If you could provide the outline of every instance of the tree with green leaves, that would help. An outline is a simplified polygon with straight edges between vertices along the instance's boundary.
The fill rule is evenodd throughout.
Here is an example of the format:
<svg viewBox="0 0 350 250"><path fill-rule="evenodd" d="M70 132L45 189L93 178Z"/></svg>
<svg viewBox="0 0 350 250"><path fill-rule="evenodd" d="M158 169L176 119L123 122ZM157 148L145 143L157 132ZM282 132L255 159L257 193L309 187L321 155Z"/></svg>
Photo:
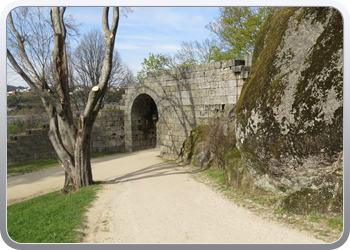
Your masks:
<svg viewBox="0 0 350 250"><path fill-rule="evenodd" d="M219 7L220 15L215 21L211 22L205 27L211 31L211 38L207 38L202 41L183 41L181 44L181 49L173 56L162 54L156 54L150 53L148 59L145 58L142 64L142 69L137 74L137 81L146 77L148 72L176 67L184 67L225 60L234 59L244 59L245 54L250 54L253 52L255 41L266 18L272 8L270 7Z"/></svg>
<svg viewBox="0 0 350 250"><path fill-rule="evenodd" d="M147 73L160 70L164 70L173 67L173 61L170 55L162 54L157 54L149 53L149 58L144 58L144 60L142 64L141 62L142 68L139 72L138 72L136 77L136 81L140 81L139 80L147 77Z"/></svg>
<svg viewBox="0 0 350 250"><path fill-rule="evenodd" d="M244 59L244 55L253 52L255 41L267 17L272 8L270 7L219 7L220 15L214 22L211 22L205 27L212 32L213 37L219 41L219 46L213 48L214 52L214 61L217 61L231 59Z"/></svg>

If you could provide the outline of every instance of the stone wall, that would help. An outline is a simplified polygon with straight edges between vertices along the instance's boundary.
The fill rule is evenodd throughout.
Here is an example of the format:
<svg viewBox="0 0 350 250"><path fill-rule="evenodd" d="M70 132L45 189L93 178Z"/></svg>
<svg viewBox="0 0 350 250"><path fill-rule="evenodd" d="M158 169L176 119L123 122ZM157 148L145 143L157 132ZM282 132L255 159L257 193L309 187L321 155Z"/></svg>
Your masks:
<svg viewBox="0 0 350 250"><path fill-rule="evenodd" d="M148 77L135 84L129 85L121 103L121 109L125 111L125 132L126 138L125 145L127 151L134 151L140 149L140 144L145 146L141 148L147 148L149 144L150 136L149 132L156 134L157 145L159 145L163 155L179 155L185 139L190 135L190 131L197 126L206 123L209 118L214 118L222 115L222 111L230 110L235 106L240 95L243 83L247 77L250 70L251 55L247 55L245 60L231 60L207 64L148 73ZM144 102L154 103L155 107L152 114L147 113L149 109ZM147 131L141 124L148 124L153 128ZM152 141L156 140L153 136Z"/></svg>
<svg viewBox="0 0 350 250"><path fill-rule="evenodd" d="M185 139L189 136L192 129L199 125L207 123L209 118L221 117L235 106L240 95L243 83L247 77L250 70L251 56L247 55L245 60L231 60L207 64L148 73L148 77L137 84L129 85L121 102L120 110L115 110L117 106L109 107L115 109L108 111L101 111L99 116L96 120L92 131L91 148L91 153L114 151L132 151L150 148L159 147L163 155L179 155ZM17 141L8 141L7 152L9 165L22 162L57 157L47 136L48 130L32 130L32 135L17 136Z"/></svg>
<svg viewBox="0 0 350 250"><path fill-rule="evenodd" d="M41 129L37 130L33 129L33 130L28 131L29 135L15 135L11 136L12 140L7 142L7 164L10 165L24 162L33 161L44 159L48 159L58 157L49 139L47 129ZM124 116L124 111L101 111L94 124L92 132L91 149L91 153L117 151L125 151Z"/></svg>
<svg viewBox="0 0 350 250"><path fill-rule="evenodd" d="M125 143L124 120L124 112L119 110L115 111L100 111L100 116L96 120L93 126L91 144L91 153L101 152L120 151L125 151Z"/></svg>
<svg viewBox="0 0 350 250"><path fill-rule="evenodd" d="M10 165L23 162L34 161L44 159L49 159L57 157L57 156L49 139L48 134L48 130L46 129L34 130L30 130L31 134L25 135L24 134L11 136L13 139L13 141L7 141L7 164Z"/></svg>

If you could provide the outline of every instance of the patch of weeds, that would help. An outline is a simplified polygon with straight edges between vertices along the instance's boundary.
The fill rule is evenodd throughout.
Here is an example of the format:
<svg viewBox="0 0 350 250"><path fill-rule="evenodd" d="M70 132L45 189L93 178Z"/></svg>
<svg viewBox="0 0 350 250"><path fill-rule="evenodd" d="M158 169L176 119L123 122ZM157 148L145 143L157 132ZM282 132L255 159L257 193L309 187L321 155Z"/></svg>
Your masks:
<svg viewBox="0 0 350 250"><path fill-rule="evenodd" d="M327 222L326 222L329 227L337 229L341 232L343 231L343 217L342 215L337 218L331 218L327 219Z"/></svg>
<svg viewBox="0 0 350 250"><path fill-rule="evenodd" d="M312 214L310 218L309 219L310 222L318 222L320 218L325 219L325 216L315 215L317 214Z"/></svg>
<svg viewBox="0 0 350 250"><path fill-rule="evenodd" d="M265 198L261 198L259 199L258 200L258 204L264 205L266 201L266 199Z"/></svg>
<svg viewBox="0 0 350 250"><path fill-rule="evenodd" d="M280 204L279 208L275 209L276 212L280 214L285 214L287 212L285 208L283 208Z"/></svg>

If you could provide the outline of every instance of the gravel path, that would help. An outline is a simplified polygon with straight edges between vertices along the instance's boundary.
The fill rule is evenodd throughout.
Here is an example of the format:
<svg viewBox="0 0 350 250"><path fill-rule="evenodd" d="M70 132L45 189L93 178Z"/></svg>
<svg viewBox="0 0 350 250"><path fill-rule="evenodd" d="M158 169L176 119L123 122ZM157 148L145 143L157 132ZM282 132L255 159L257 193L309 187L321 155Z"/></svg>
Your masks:
<svg viewBox="0 0 350 250"><path fill-rule="evenodd" d="M248 210L238 206L223 197L205 185L190 178L187 167L168 164L158 157L159 150L146 150L132 153L108 156L92 160L94 180L100 180L109 181L103 187L87 214L84 242L95 243L325 243L309 236L271 221L261 219ZM8 179L8 202L12 203L61 188L63 181L63 171L59 168L52 168Z"/></svg>

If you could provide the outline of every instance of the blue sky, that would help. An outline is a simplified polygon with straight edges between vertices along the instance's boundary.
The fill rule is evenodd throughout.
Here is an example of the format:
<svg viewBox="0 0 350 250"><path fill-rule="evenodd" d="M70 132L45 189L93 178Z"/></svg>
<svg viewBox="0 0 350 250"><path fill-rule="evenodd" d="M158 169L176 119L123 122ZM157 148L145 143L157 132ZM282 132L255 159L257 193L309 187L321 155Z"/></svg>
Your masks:
<svg viewBox="0 0 350 250"><path fill-rule="evenodd" d="M119 23L116 39L115 49L117 49L121 56L124 63L128 65L135 75L141 68L141 64L146 57L147 59L150 53L166 53L173 54L179 49L182 41L198 40L200 41L208 37L210 33L204 26L219 16L219 7L133 7L133 12L128 14L128 17L121 17ZM72 14L78 23L82 23L80 31L81 35L88 32L92 29L98 29L102 31L102 8L96 7L68 7L66 11L66 15ZM17 86L19 85L26 86L24 82L19 76L15 76L11 74L9 84Z"/></svg>
<svg viewBox="0 0 350 250"><path fill-rule="evenodd" d="M133 7L134 12L128 14L128 17L121 17L116 38L116 44L115 48L119 51L123 60L135 73L141 69L141 63L144 58L148 58L149 53L173 53L180 49L181 41L198 40L202 40L209 36L209 32L204 26L215 19L219 14L218 7ZM92 28L96 28L102 31L101 20L102 8L86 7L80 7L78 8L67 8L67 14L73 14L78 22L84 23L81 30L81 34L87 32Z"/></svg>

